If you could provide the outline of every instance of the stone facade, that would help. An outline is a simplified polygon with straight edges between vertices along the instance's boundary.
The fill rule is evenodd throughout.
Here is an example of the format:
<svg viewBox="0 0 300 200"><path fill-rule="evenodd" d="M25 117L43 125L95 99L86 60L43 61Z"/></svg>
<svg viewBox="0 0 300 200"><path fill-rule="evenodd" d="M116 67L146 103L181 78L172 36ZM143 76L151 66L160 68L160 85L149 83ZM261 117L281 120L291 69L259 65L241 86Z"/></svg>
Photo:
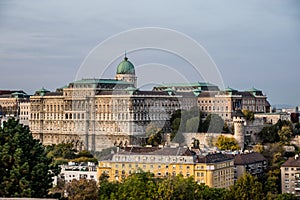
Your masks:
<svg viewBox="0 0 300 200"><path fill-rule="evenodd" d="M275 124L280 120L284 121L282 120L290 121L291 119L291 114L286 112L279 112L275 113L259 113L255 114L255 119L262 119L264 123L269 124L275 125L273 124Z"/></svg>
<svg viewBox="0 0 300 200"><path fill-rule="evenodd" d="M30 109L29 124L32 135L46 145L68 142L73 143L77 149L86 149L92 151L98 151L116 145L120 145L139 144L144 139L147 126L151 123L158 127L168 131L170 123L169 120L174 111L180 109L188 110L198 107L205 117L210 113L214 113L219 115L229 123L232 119L233 115L237 110L248 109L257 112L267 112L270 105L260 90L253 89L245 92L241 92L231 89L220 91L218 87L212 84L207 83L173 84L164 84L154 87L152 91L142 91L136 88L137 80L133 64L125 57L123 61L118 65L115 79L85 79L79 80L69 83L66 87L57 89L56 92L51 92L43 88L37 91L34 95L30 97Z"/></svg>
<svg viewBox="0 0 300 200"><path fill-rule="evenodd" d="M168 127L170 117L174 111L183 107L187 110L196 106L196 98L192 93L177 94L172 91L141 91L134 87L136 83L134 79L127 83L124 79L120 80L120 76L126 76L125 72L128 68L130 72L129 76L134 78L132 64L128 64L126 59L122 65L118 65L118 71L123 74L117 74L115 79L84 79L70 83L66 87L58 89L56 92L49 92L43 88L30 97L30 128L34 137L41 140L43 144L47 145L65 142L70 142L74 144L76 148L80 149L84 148L91 151L98 151L116 145L121 145L138 144L140 139L145 138L145 132L149 123L153 123L160 128Z"/></svg>
<svg viewBox="0 0 300 200"><path fill-rule="evenodd" d="M223 91L204 91L199 94L198 99L198 106L203 114L203 119L209 114L217 114L221 117L226 121L231 121L234 113L238 110L247 110L252 111L256 113L263 113L270 112L270 105L265 95L263 95L262 91L253 88L247 91L239 91L229 88L228 88Z"/></svg>
<svg viewBox="0 0 300 200"><path fill-rule="evenodd" d="M18 117L20 113L20 103L27 102L29 102L29 95L27 95L24 91L20 90L12 90L14 91L8 90L0 90L0 117L4 116L9 117Z"/></svg>
<svg viewBox="0 0 300 200"><path fill-rule="evenodd" d="M20 113L19 116L19 122L24 125L29 126L29 122L30 110L30 103L29 101L27 102L23 102L19 104Z"/></svg>

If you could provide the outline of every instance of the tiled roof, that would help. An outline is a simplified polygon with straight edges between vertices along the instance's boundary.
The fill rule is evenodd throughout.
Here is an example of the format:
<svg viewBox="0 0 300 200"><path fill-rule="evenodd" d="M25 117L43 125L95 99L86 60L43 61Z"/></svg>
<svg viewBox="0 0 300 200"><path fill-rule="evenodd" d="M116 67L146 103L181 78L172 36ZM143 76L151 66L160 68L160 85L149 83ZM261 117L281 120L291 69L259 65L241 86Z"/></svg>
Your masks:
<svg viewBox="0 0 300 200"><path fill-rule="evenodd" d="M226 161L228 160L232 160L232 158L228 157L224 154L220 153L216 153L212 154L209 154L205 156L198 156L197 162L200 163L216 163Z"/></svg>
<svg viewBox="0 0 300 200"><path fill-rule="evenodd" d="M122 150L129 152L140 153L145 153L152 152L159 149L158 147L143 147L137 146L133 146L131 147L124 147Z"/></svg>
<svg viewBox="0 0 300 200"><path fill-rule="evenodd" d="M44 95L47 96L61 96L64 94L61 92L48 92Z"/></svg>
<svg viewBox="0 0 300 200"><path fill-rule="evenodd" d="M259 162L266 161L266 159L262 154L255 152L250 152L252 153L238 154L234 157L234 164L237 165L245 165Z"/></svg>
<svg viewBox="0 0 300 200"><path fill-rule="evenodd" d="M252 93L245 91L241 92L237 92L245 98L247 97L248 98L254 98L254 95Z"/></svg>
<svg viewBox="0 0 300 200"><path fill-rule="evenodd" d="M133 151L126 151L124 150L119 152L119 154L132 154L149 155L157 155L174 156L191 156L194 154L186 147L171 147L157 148L157 150L151 151L154 149L142 149L143 148L148 148L146 147L140 147L142 148L138 150L137 149Z"/></svg>
<svg viewBox="0 0 300 200"><path fill-rule="evenodd" d="M300 167L300 161L299 157L290 157L283 165L282 163L282 167Z"/></svg>
<svg viewBox="0 0 300 200"><path fill-rule="evenodd" d="M218 94L220 93L216 91L217 92L211 92L205 91L201 93L200 93L198 97L213 97Z"/></svg>

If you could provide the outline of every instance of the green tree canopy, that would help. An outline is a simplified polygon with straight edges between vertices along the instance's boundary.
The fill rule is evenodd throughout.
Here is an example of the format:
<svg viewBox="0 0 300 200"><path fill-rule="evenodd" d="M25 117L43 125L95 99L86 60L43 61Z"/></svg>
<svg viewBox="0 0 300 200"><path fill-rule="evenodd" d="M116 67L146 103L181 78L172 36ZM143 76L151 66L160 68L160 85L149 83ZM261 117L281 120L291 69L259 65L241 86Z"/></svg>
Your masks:
<svg viewBox="0 0 300 200"><path fill-rule="evenodd" d="M252 121L256 118L254 116L254 112L249 110L244 110L242 111L245 116L245 119L251 121Z"/></svg>
<svg viewBox="0 0 300 200"><path fill-rule="evenodd" d="M227 191L224 189L210 188L202 184L197 184L193 177L185 178L181 175L173 177L159 178L155 178L153 174L146 172L141 173L133 174L125 179L123 182L108 182L107 179L108 178L106 174L101 175L100 180L99 199L129 199L133 200L146 199L166 200L205 199L213 199L218 200L224 199L225 195Z"/></svg>
<svg viewBox="0 0 300 200"><path fill-rule="evenodd" d="M281 130L278 131L278 133L280 140L283 144L288 144L293 134L292 129L290 126L282 126Z"/></svg>
<svg viewBox="0 0 300 200"><path fill-rule="evenodd" d="M239 179L237 181L235 185L231 187L228 193L227 194L227 198L225 199L236 200L259 200L263 199L264 195L262 187L262 185L257 179L257 178L247 173L245 173L245 175Z"/></svg>
<svg viewBox="0 0 300 200"><path fill-rule="evenodd" d="M297 200L298 199L294 194L290 194L284 193L286 194L280 194L274 199L277 200Z"/></svg>
<svg viewBox="0 0 300 200"><path fill-rule="evenodd" d="M216 143L214 144L221 150L238 150L239 148L239 147L236 140L234 138L230 138L223 135L220 135L218 138Z"/></svg>
<svg viewBox="0 0 300 200"><path fill-rule="evenodd" d="M0 197L46 197L50 188L52 187L52 179L53 175L50 171L49 166L51 162L51 158L47 158L44 146L37 140L33 139L28 127L20 124L15 119L10 119L6 122L4 122L3 128L0 128Z"/></svg>
<svg viewBox="0 0 300 200"><path fill-rule="evenodd" d="M79 180L73 179L72 181L66 184L65 188L68 198L68 200L97 200L98 198L98 187L96 181L94 180L81 179Z"/></svg>

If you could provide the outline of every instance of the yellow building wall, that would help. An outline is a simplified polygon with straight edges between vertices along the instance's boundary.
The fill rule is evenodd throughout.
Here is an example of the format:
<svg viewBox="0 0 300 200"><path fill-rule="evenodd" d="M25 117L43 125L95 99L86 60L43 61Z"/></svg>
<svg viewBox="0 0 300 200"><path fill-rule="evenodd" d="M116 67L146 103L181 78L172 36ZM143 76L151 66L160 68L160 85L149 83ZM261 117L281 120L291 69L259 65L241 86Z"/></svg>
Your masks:
<svg viewBox="0 0 300 200"><path fill-rule="evenodd" d="M141 172L151 172L157 177L164 178L162 177L175 176L181 174L186 178L192 176L193 176L196 182L200 184L203 183L208 186L214 188L228 188L234 184L234 170L233 161L228 162L224 162L216 164L190 163L191 164L173 163L168 164L152 163L142 163L102 162L99 163L98 172L98 178L104 172L109 175L109 181L122 181L123 178L125 178L131 174Z"/></svg>
<svg viewBox="0 0 300 200"><path fill-rule="evenodd" d="M109 180L112 181L120 181L124 178L125 178L131 174L141 172L149 172L153 173L156 177L160 177L175 176L181 174L185 177L193 176L194 174L194 164L184 164L172 163L168 164L152 163L128 163L114 162L108 163L110 162L103 163L105 162L101 162L99 163L98 172L98 178L104 172L106 172L109 176Z"/></svg>

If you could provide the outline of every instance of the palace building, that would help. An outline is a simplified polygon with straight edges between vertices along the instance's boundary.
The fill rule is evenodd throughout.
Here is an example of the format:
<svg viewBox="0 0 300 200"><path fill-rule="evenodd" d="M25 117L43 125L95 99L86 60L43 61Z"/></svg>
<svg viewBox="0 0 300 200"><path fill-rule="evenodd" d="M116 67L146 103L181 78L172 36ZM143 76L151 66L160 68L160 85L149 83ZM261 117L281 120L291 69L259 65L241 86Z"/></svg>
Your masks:
<svg viewBox="0 0 300 200"><path fill-rule="evenodd" d="M226 121L231 121L234 113L239 110L247 110L251 111L255 113L270 113L270 105L268 101L266 96L261 91L254 88L246 91L238 91L231 88L227 88L222 91L205 91L200 93L198 97L198 106L200 110L204 115L205 118L209 114L217 114L221 117Z"/></svg>
<svg viewBox="0 0 300 200"><path fill-rule="evenodd" d="M246 109L256 112L268 112L270 106L262 92L258 90L254 90L242 92L230 89L231 90L220 91L218 87L212 84L199 82L193 83L185 83L163 84L154 87L152 91L139 90L137 87L137 79L134 66L125 55L124 59L117 67L115 79L84 79L75 81L62 88L57 89L54 93L43 88L37 91L34 95L30 97L30 108L22 112L24 120L29 118L29 126L33 136L41 141L45 145L55 144L65 142L71 142L79 149L86 149L92 151L98 151L116 145L120 145L139 144L142 139L146 137L146 128L151 123L160 128L167 129L170 127L169 120L174 111L180 109L188 110L198 107L205 117L209 114L214 113L219 115L226 120L232 120L233 115L237 110ZM29 109L30 115L26 117L27 111ZM29 108L25 104L24 109Z"/></svg>
<svg viewBox="0 0 300 200"><path fill-rule="evenodd" d="M29 95L27 95L24 91L20 90L0 90L0 117L4 116L11 117L15 117L19 116L20 112L19 108L21 103L29 102Z"/></svg>
<svg viewBox="0 0 300 200"><path fill-rule="evenodd" d="M37 91L34 95L30 97L30 128L34 137L41 140L43 144L49 145L64 142L72 142L78 148L84 148L93 151L98 151L112 146L121 144L125 145L132 144L137 144L139 139L145 137L145 130L149 123L153 123L158 127L168 127L169 119L174 111L181 108L188 109L197 106L196 97L193 93L177 94L173 90L153 91L142 91L136 88L137 80L135 73L134 65L125 57L123 61L118 65L116 79L83 79L69 83L67 87L61 88L55 92L51 92L43 88Z"/></svg>

